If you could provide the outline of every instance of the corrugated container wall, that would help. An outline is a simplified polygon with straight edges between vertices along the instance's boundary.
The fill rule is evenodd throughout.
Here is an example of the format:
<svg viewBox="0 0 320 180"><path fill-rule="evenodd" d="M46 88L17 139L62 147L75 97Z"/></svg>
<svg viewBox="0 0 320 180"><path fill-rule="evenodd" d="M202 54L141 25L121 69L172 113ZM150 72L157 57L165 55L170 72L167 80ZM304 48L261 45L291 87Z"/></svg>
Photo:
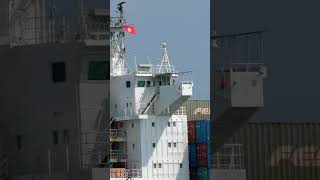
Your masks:
<svg viewBox="0 0 320 180"><path fill-rule="evenodd" d="M196 154L197 152L196 156L197 164L199 166L210 166L210 145L208 144L196 144Z"/></svg>
<svg viewBox="0 0 320 180"><path fill-rule="evenodd" d="M239 143L243 144L245 166L247 170L247 179L250 180L307 180L320 180L320 123L250 123L237 132L235 134L229 141L231 143Z"/></svg>
<svg viewBox="0 0 320 180"><path fill-rule="evenodd" d="M190 101L186 101L182 106L182 107L186 107L186 111L187 115L189 121L196 120L205 120L203 119L209 120L210 118L210 100L188 100Z"/></svg>
<svg viewBox="0 0 320 180"><path fill-rule="evenodd" d="M209 177L210 169L209 167L199 167L197 170L197 180L210 180L210 175Z"/></svg>
<svg viewBox="0 0 320 180"><path fill-rule="evenodd" d="M210 180L209 166L210 168L210 100L189 100L181 106L186 108L186 110L188 121L188 132L189 154L189 166L190 180Z"/></svg>
<svg viewBox="0 0 320 180"><path fill-rule="evenodd" d="M189 151L189 166L192 167L196 167L197 165L196 149L196 144L190 144L188 145Z"/></svg>
<svg viewBox="0 0 320 180"><path fill-rule="evenodd" d="M204 143L206 144L210 142L210 121L208 120L197 120L196 122L195 120L196 132L196 143Z"/></svg>
<svg viewBox="0 0 320 180"><path fill-rule="evenodd" d="M188 143L191 144L196 143L196 125L195 121L189 121L187 122L188 130Z"/></svg>

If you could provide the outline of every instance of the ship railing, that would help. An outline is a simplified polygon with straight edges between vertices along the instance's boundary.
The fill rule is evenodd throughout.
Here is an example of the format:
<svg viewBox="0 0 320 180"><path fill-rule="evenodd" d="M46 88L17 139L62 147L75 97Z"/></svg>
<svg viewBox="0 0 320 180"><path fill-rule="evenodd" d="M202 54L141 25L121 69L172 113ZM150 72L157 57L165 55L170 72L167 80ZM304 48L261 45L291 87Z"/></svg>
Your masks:
<svg viewBox="0 0 320 180"><path fill-rule="evenodd" d="M159 74L172 73L174 73L172 74L177 73L176 67L171 65L170 66L166 65L162 66L160 65L156 65L154 66L153 67L153 74L157 74L155 75Z"/></svg>
<svg viewBox="0 0 320 180"><path fill-rule="evenodd" d="M142 178L142 169L127 169L125 173L124 174L124 178Z"/></svg>
<svg viewBox="0 0 320 180"><path fill-rule="evenodd" d="M83 38L86 40L107 40L108 38L108 33L110 28L109 15L109 11L105 10L82 10L81 12L81 16L83 32Z"/></svg>
<svg viewBox="0 0 320 180"><path fill-rule="evenodd" d="M79 134L81 134L81 139L82 137L81 143L84 144L105 144L108 140L109 142L108 136L110 132L91 131L83 131Z"/></svg>
<svg viewBox="0 0 320 180"><path fill-rule="evenodd" d="M110 147L108 145L110 141L110 132L104 131L106 132L94 131L81 131L80 134L80 140L81 154L80 152L81 158L81 167L88 167L91 165L95 165L100 164L104 161L106 160L110 153L109 152Z"/></svg>
<svg viewBox="0 0 320 180"><path fill-rule="evenodd" d="M242 150L243 146L240 144L225 144L222 148L218 149L220 150L214 154L212 166L217 169L244 169L243 158L243 154Z"/></svg>
<svg viewBox="0 0 320 180"><path fill-rule="evenodd" d="M110 153L110 159L123 160L127 160L128 156L127 153L125 153L119 150L111 150Z"/></svg>
<svg viewBox="0 0 320 180"><path fill-rule="evenodd" d="M186 115L186 107L181 107L173 114L176 115Z"/></svg>
<svg viewBox="0 0 320 180"><path fill-rule="evenodd" d="M117 117L132 117L134 115L133 108L131 107L127 108L126 106L126 108L115 110L112 111L112 116Z"/></svg>
<svg viewBox="0 0 320 180"><path fill-rule="evenodd" d="M108 167L110 164L109 160L110 154L106 149L104 152L96 152L92 150L87 150L89 151L80 153L81 159L80 158L81 163L81 167L84 168L97 167L98 165L102 165Z"/></svg>
<svg viewBox="0 0 320 180"><path fill-rule="evenodd" d="M263 63L233 63L229 66L218 67L216 71L219 72L231 72L229 71L236 72L261 72L265 66L265 64Z"/></svg>
<svg viewBox="0 0 320 180"><path fill-rule="evenodd" d="M123 24L127 21L126 20L125 18L117 17L111 17L111 23L110 24L111 28L118 28L116 27L122 28Z"/></svg>
<svg viewBox="0 0 320 180"><path fill-rule="evenodd" d="M110 138L126 138L127 136L126 132L124 130L116 129L110 129Z"/></svg>

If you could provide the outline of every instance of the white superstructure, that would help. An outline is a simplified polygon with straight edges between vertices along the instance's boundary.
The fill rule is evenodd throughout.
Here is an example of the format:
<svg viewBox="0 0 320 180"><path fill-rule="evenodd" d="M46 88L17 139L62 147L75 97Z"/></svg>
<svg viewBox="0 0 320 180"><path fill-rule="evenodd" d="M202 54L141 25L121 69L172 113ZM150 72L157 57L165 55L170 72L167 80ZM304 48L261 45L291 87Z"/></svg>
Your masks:
<svg viewBox="0 0 320 180"><path fill-rule="evenodd" d="M123 13L121 3L118 8L118 16L112 19L111 26L111 59L110 95L110 107L112 119L111 130L111 153L110 157L111 167L110 171L111 175L111 179L140 179L149 180L153 179L162 180L189 180L188 146L187 131L187 116L184 109L179 107L192 95L192 81L181 80L181 76L185 73L178 73L170 63L167 50L167 45L162 42L162 60L160 65L144 64L136 65L135 69L130 71L126 68L125 47L124 41L126 31L123 28L126 22Z"/></svg>

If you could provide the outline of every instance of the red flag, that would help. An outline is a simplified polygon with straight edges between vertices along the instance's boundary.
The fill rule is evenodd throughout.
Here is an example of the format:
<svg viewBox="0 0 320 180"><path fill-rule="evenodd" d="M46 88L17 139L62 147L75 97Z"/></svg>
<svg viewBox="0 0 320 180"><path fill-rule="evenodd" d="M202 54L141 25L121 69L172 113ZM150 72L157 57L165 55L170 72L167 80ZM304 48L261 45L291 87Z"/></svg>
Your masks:
<svg viewBox="0 0 320 180"><path fill-rule="evenodd" d="M129 32L131 34L135 35L136 34L135 27L132 25L124 25L124 27L123 27L125 31Z"/></svg>

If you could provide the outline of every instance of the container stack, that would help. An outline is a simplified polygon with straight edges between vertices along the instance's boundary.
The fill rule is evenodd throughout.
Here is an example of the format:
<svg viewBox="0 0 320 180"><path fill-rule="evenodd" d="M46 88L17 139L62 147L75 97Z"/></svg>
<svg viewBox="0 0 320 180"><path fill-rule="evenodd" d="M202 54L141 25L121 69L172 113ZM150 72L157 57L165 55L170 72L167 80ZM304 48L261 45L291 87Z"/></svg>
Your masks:
<svg viewBox="0 0 320 180"><path fill-rule="evenodd" d="M210 167L209 169L210 163L210 100L189 100L182 106L186 107L186 111L188 118L188 136L189 158L189 168L190 180L210 180Z"/></svg>
<svg viewBox="0 0 320 180"><path fill-rule="evenodd" d="M188 143L189 151L189 164L190 180L209 180L210 178L209 174L210 170L209 166L210 164L210 121L208 120L196 120L194 121L189 121L188 124L188 129L189 145Z"/></svg>

